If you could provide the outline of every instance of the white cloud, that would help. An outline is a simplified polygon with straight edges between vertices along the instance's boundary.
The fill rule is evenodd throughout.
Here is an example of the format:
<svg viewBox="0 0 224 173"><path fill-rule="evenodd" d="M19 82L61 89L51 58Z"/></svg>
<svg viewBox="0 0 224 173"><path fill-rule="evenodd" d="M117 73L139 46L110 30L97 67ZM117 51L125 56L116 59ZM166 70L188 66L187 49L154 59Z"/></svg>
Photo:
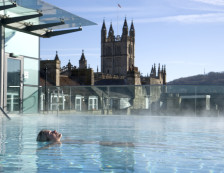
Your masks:
<svg viewBox="0 0 224 173"><path fill-rule="evenodd" d="M224 7L224 0L194 0L192 1L200 2L213 5L223 5Z"/></svg>
<svg viewBox="0 0 224 173"><path fill-rule="evenodd" d="M199 14L185 15L167 16L168 17L151 18L139 19L135 20L135 23L145 23L162 22L174 22L190 24L195 23L215 23L224 22L224 13L209 13L207 14Z"/></svg>

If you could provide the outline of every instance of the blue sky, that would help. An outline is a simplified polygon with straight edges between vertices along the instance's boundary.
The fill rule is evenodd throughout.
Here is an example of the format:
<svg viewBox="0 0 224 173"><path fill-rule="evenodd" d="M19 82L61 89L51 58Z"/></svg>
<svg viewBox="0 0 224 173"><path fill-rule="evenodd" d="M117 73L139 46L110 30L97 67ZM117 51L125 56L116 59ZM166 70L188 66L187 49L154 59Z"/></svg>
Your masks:
<svg viewBox="0 0 224 173"><path fill-rule="evenodd" d="M47 2L66 10L79 16L91 20L99 25L83 27L83 31L61 36L54 37L49 39L41 39L41 59L53 59L57 50L63 66L70 60L72 64L77 66L83 49L87 59L87 63L96 71L98 65L100 70L100 35L103 19L105 19L108 31L111 21L116 35L122 33L122 29L125 16L126 15L129 27L133 19L136 31L136 45L135 64L143 75L149 74L152 66L155 63L165 64L167 68L167 80L170 81L177 78L206 73L211 71L218 72L224 71L223 61L224 55L224 0L62 0L44 0ZM119 8L117 4L120 4L122 8Z"/></svg>

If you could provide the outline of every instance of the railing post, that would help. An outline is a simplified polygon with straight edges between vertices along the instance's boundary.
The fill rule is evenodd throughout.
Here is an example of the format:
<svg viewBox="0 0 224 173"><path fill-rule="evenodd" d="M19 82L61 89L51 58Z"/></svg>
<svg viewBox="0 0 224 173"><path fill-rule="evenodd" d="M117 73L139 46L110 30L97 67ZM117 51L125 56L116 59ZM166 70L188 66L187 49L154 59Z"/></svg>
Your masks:
<svg viewBox="0 0 224 173"><path fill-rule="evenodd" d="M70 95L69 100L69 109L71 112L71 97L72 99L71 92L71 85L70 88L70 92L69 97Z"/></svg>
<svg viewBox="0 0 224 173"><path fill-rule="evenodd" d="M50 100L49 102L50 98L49 100L50 96L50 89L48 87L47 92L47 114L49 114L50 104Z"/></svg>
<svg viewBox="0 0 224 173"><path fill-rule="evenodd" d="M197 114L197 86L195 86L195 117Z"/></svg>
<svg viewBox="0 0 224 173"><path fill-rule="evenodd" d="M44 71L45 69L45 111L48 111L47 106L47 99L48 101L47 94L47 67L46 65Z"/></svg>
<svg viewBox="0 0 224 173"><path fill-rule="evenodd" d="M61 89L57 88L57 117L59 113L59 90Z"/></svg>

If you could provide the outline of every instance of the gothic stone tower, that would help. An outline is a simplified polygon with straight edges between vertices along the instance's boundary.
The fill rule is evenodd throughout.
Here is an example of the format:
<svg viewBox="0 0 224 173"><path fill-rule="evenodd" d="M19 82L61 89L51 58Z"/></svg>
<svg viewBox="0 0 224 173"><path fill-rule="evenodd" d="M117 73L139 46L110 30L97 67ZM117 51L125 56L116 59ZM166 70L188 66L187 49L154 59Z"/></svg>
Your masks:
<svg viewBox="0 0 224 173"><path fill-rule="evenodd" d="M128 71L131 67L135 66L135 31L133 21L132 21L130 30L128 30L128 27L126 17L124 23L123 28L123 32L121 37L119 36L115 37L113 28L111 23L108 35L107 37L107 31L105 23L103 20L103 24L101 32L101 72L107 74L113 75L126 76Z"/></svg>

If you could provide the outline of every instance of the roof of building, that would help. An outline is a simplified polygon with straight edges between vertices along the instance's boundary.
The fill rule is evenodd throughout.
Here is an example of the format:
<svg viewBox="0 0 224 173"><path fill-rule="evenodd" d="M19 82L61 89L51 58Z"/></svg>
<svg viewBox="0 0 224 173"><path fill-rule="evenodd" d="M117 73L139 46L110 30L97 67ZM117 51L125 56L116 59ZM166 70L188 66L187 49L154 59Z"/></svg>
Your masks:
<svg viewBox="0 0 224 173"><path fill-rule="evenodd" d="M81 61L86 61L85 55L84 54L84 50L82 50L82 54L80 60Z"/></svg>
<svg viewBox="0 0 224 173"><path fill-rule="evenodd" d="M61 75L60 78L60 86L80 86L80 84L76 81L72 79L67 76ZM43 86L45 86L45 80L43 76L41 74L40 76L40 84L38 85ZM52 83L48 80L47 79L46 85L49 86L54 86L56 85Z"/></svg>
<svg viewBox="0 0 224 173"><path fill-rule="evenodd" d="M59 60L58 54L57 50L56 53L55 60Z"/></svg>
<svg viewBox="0 0 224 173"><path fill-rule="evenodd" d="M110 86L106 85L104 86L92 86L92 89L97 93L99 94L97 95L103 95L104 97L117 98L133 98L134 96L134 86L130 86L122 85Z"/></svg>
<svg viewBox="0 0 224 173"><path fill-rule="evenodd" d="M103 80L96 81L95 84L96 85L126 85L127 83L125 79L101 79Z"/></svg>
<svg viewBox="0 0 224 173"><path fill-rule="evenodd" d="M41 86L45 86L45 81L44 77L40 76L39 81L40 81L39 85ZM54 86L54 84L53 84L48 81L46 83L47 86Z"/></svg>
<svg viewBox="0 0 224 173"><path fill-rule="evenodd" d="M81 84L77 82L78 81L73 80L67 76L61 75L60 78L60 86L78 86Z"/></svg>

